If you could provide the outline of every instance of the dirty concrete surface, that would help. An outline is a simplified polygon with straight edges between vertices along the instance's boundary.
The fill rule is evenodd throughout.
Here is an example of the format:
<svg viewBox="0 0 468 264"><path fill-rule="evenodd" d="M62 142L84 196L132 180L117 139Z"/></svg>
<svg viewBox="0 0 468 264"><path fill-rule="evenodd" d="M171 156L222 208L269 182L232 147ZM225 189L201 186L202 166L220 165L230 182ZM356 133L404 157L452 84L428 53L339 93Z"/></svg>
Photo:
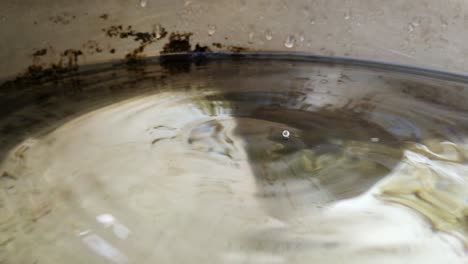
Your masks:
<svg viewBox="0 0 468 264"><path fill-rule="evenodd" d="M131 25L136 31L149 32L160 24L170 32L193 32L193 43L204 45L215 43L243 47L255 50L293 51L308 52L327 55L348 56L460 71L467 71L465 60L468 50L465 33L468 23L468 15L465 15L468 3L460 0L448 1L427 0L407 1L362 0L358 1L309 1L261 0L257 1L235 0L206 1L188 0L167 1L145 0L142 4L138 1L114 0L97 2L88 0L76 1L52 0L48 2L27 0L17 1L7 0L0 2L0 32L2 40L0 46L0 78L10 77L27 68L31 63L34 53L47 47L51 51L41 57L41 63L56 63L63 51L67 49L81 49L90 43L97 43L99 52L87 54L81 58L83 65L123 58L139 46L130 39L109 39L101 30L113 25ZM158 55L165 43L157 42L145 47L145 56ZM293 45L284 45L289 35L294 41Z"/></svg>

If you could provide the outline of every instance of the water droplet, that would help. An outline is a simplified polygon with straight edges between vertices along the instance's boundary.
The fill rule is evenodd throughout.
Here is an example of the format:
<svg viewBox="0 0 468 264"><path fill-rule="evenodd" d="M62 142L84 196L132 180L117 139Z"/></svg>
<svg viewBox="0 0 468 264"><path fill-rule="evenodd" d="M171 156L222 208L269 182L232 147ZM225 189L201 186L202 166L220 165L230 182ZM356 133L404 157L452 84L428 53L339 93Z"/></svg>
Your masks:
<svg viewBox="0 0 468 264"><path fill-rule="evenodd" d="M302 34L300 34L299 39L300 42L303 42L305 39L304 35Z"/></svg>
<svg viewBox="0 0 468 264"><path fill-rule="evenodd" d="M448 26L448 22L445 20L441 18L441 25L444 29L445 28Z"/></svg>
<svg viewBox="0 0 468 264"><path fill-rule="evenodd" d="M140 0L140 6L144 8L147 6L147 0Z"/></svg>
<svg viewBox="0 0 468 264"><path fill-rule="evenodd" d="M408 24L408 30L409 32L413 32L415 29L415 28L419 26L419 23L417 22L412 22Z"/></svg>
<svg viewBox="0 0 468 264"><path fill-rule="evenodd" d="M158 40L164 37L167 33L165 29L160 25L159 24L155 26L154 31L156 35L156 39L158 39Z"/></svg>
<svg viewBox="0 0 468 264"><path fill-rule="evenodd" d="M249 35L249 39L253 39L254 35L254 32L250 32Z"/></svg>
<svg viewBox="0 0 468 264"><path fill-rule="evenodd" d="M214 25L208 25L208 29L207 31L209 36L211 36L215 34L216 30L216 26Z"/></svg>
<svg viewBox="0 0 468 264"><path fill-rule="evenodd" d="M282 135L284 138L289 138L290 136L290 132L287 130L283 130Z"/></svg>
<svg viewBox="0 0 468 264"><path fill-rule="evenodd" d="M269 41L272 40L273 36L272 32L270 31L272 30L266 30L265 33L265 39Z"/></svg>
<svg viewBox="0 0 468 264"><path fill-rule="evenodd" d="M295 37L292 35L288 35L284 43L284 46L287 48L293 48L295 44Z"/></svg>

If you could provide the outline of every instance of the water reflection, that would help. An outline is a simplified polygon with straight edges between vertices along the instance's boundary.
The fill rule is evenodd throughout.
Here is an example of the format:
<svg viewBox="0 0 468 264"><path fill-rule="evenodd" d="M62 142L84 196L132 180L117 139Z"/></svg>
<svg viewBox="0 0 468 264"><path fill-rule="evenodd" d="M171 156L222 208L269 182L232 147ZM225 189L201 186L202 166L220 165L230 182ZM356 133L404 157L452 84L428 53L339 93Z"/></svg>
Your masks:
<svg viewBox="0 0 468 264"><path fill-rule="evenodd" d="M42 118L43 132L31 134L9 151L0 168L0 262L19 263L244 263L465 263L466 227L466 136L468 115L463 106L424 100L414 90L410 96L394 78L417 80L422 87L443 81L364 68L271 60L251 61L238 59L234 61L216 61L195 66L182 61L184 71L177 73L177 64L170 68L171 75L160 78L166 71L158 64L147 64L143 71L113 68L121 79L108 82L105 86L96 85L96 79L108 77L103 69L82 76L83 94L49 98L47 104L32 103L0 121L0 127L13 122L20 128L38 131L27 118ZM11 141L18 140L18 134L1 130L2 135ZM438 88L449 94L452 83L447 81ZM40 88L57 92L55 84L43 83ZM104 88L120 84L120 89L110 91Z"/></svg>

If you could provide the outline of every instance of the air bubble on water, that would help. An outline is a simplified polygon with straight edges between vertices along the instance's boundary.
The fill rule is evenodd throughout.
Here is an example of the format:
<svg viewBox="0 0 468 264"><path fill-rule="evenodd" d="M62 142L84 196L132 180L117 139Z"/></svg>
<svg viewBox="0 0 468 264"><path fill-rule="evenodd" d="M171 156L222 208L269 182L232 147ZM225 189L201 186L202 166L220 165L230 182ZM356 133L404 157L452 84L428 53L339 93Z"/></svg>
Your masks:
<svg viewBox="0 0 468 264"><path fill-rule="evenodd" d="M316 19L311 19L310 22L310 24L314 25L316 23L315 20Z"/></svg>
<svg viewBox="0 0 468 264"><path fill-rule="evenodd" d="M350 19L350 15L347 13L345 13L344 18L345 20L349 20Z"/></svg>
<svg viewBox="0 0 468 264"><path fill-rule="evenodd" d="M292 35L288 35L284 43L284 46L287 48L293 48L295 44L295 37Z"/></svg>
<svg viewBox="0 0 468 264"><path fill-rule="evenodd" d="M207 26L209 27L208 28L207 32L209 36L211 36L215 34L216 30L216 26L211 24Z"/></svg>
<svg viewBox="0 0 468 264"><path fill-rule="evenodd" d="M272 40L273 36L272 31L270 30L266 30L265 33L265 39L269 41Z"/></svg>
<svg viewBox="0 0 468 264"><path fill-rule="evenodd" d="M254 32L250 32L248 36L249 36L249 39L253 39L254 36Z"/></svg>
<svg viewBox="0 0 468 264"><path fill-rule="evenodd" d="M147 0L140 0L140 6L144 8L147 6Z"/></svg>
<svg viewBox="0 0 468 264"><path fill-rule="evenodd" d="M381 140L379 138L375 137L371 138L371 141L374 142L378 142Z"/></svg>
<svg viewBox="0 0 468 264"><path fill-rule="evenodd" d="M97 221L107 227L112 225L115 221L115 219L112 215L108 214L100 214L102 215L98 215L96 218Z"/></svg>
<svg viewBox="0 0 468 264"><path fill-rule="evenodd" d="M283 130L282 135L284 138L289 138L290 136L290 132L287 130Z"/></svg>

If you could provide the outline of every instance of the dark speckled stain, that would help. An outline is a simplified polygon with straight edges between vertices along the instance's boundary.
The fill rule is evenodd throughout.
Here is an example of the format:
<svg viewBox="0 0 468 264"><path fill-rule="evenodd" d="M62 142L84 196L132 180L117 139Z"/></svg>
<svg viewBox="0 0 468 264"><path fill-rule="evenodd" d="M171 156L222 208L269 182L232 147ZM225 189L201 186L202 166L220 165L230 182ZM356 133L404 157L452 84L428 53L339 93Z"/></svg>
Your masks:
<svg viewBox="0 0 468 264"><path fill-rule="evenodd" d="M227 46L227 50L233 52L239 52L248 51L249 49L244 47L238 46Z"/></svg>
<svg viewBox="0 0 468 264"><path fill-rule="evenodd" d="M121 25L115 25L108 28L104 28L102 31L106 34L107 37L113 38L118 37L122 39L131 38L138 42L142 44L155 41L165 37L167 35L167 31L162 27L159 35L154 32L144 32L133 30L131 24L125 28Z"/></svg>
<svg viewBox="0 0 468 264"><path fill-rule="evenodd" d="M103 14L98 17L104 20L107 20L109 17L109 15L107 14Z"/></svg>
<svg viewBox="0 0 468 264"><path fill-rule="evenodd" d="M107 37L124 39L131 38L136 42L140 42L139 46L134 49L130 52L125 55L125 58L128 64L134 64L136 60L144 56L143 52L146 47L154 42L163 38L167 35L167 31L161 26L157 35L154 29L152 32L142 32L134 30L131 25L130 25L125 28L121 25L115 25L108 28L102 30L106 35ZM113 47L110 51L111 53L115 53L115 49Z"/></svg>
<svg viewBox="0 0 468 264"><path fill-rule="evenodd" d="M238 46L224 45L223 44L218 42L214 42L213 44L212 42L212 46L216 48L221 49L225 48L225 50L232 52L238 53L239 52L248 51L249 49L245 47Z"/></svg>
<svg viewBox="0 0 468 264"><path fill-rule="evenodd" d="M14 83L33 83L42 81L47 80L58 80L61 75L74 71L78 70L78 58L83 55L82 51L73 49L67 49L60 55L60 59L58 63L51 64L48 67L40 65L35 64L31 65L22 73L17 76L14 80L6 82L0 86L0 88L8 86ZM42 56L46 54L47 50L43 49L36 52L34 52L39 54L36 56Z"/></svg>
<svg viewBox="0 0 468 264"><path fill-rule="evenodd" d="M197 43L195 46L195 49L194 47L193 52L211 52L211 49L207 46L202 46Z"/></svg>
<svg viewBox="0 0 468 264"><path fill-rule="evenodd" d="M78 58L85 53L90 56L104 51L96 40L89 40L82 45L82 50L74 49L67 49L60 54L60 58L58 62L47 65L39 62L41 57L47 55L50 49L44 48L34 50L32 54L33 59L32 64L22 73L17 75L14 80L4 83L4 85L14 82L29 83L38 82L46 80L58 80L61 76L73 71L77 71L79 67ZM124 58L126 63L130 65L140 64L144 64L141 58L145 56L144 51L147 46L167 36L168 32L165 28L160 26L156 27L150 32L138 31L133 29L131 25L112 25L111 27L101 29L108 38L128 39L132 39L140 44L130 52L126 54ZM182 33L176 32L172 32L169 36L169 42L164 45L160 54L193 52L202 53L212 52L211 48L198 43L192 48L190 40L193 33L189 32ZM67 24L76 17L66 12L49 18L50 21L61 24ZM190 70L190 65L185 63L173 66L165 65L170 73L184 72ZM232 52L237 52L246 51L246 48L237 46L229 46L218 43L212 43L212 47L220 49L225 49ZM104 13L99 16L100 19L107 20L110 16ZM107 51L112 54L116 53L116 49L110 46Z"/></svg>
<svg viewBox="0 0 468 264"><path fill-rule="evenodd" d="M92 55L96 53L100 53L103 51L101 47L100 47L98 42L94 40L90 40L82 45L83 50L86 51L87 54Z"/></svg>
<svg viewBox="0 0 468 264"><path fill-rule="evenodd" d="M54 22L52 23L66 25L68 24L75 19L76 19L76 16L71 14L67 12L63 12L63 13L49 17L49 21Z"/></svg>
<svg viewBox="0 0 468 264"><path fill-rule="evenodd" d="M147 45L140 45L140 46L136 48L132 51L131 52L126 54L125 57L127 65L128 64L137 64L141 57L143 57L143 52L146 46Z"/></svg>
<svg viewBox="0 0 468 264"><path fill-rule="evenodd" d="M175 53L186 52L190 52L191 50L190 37L194 34L190 33L182 33L174 32L170 34L168 43L164 45L163 49L160 54Z"/></svg>
<svg viewBox="0 0 468 264"><path fill-rule="evenodd" d="M68 49L64 51L61 57L61 62L62 64L63 60L66 60L66 66L71 69L72 68L77 69L78 67L78 57L84 54L82 52L81 50L70 49Z"/></svg>
<svg viewBox="0 0 468 264"><path fill-rule="evenodd" d="M212 46L217 48L221 48L224 46L220 43L215 43L217 42L213 43L212 42Z"/></svg>
<svg viewBox="0 0 468 264"><path fill-rule="evenodd" d="M38 57L43 56L47 54L47 49L43 48L44 49L40 49L34 52L33 55L34 57Z"/></svg>
<svg viewBox="0 0 468 264"><path fill-rule="evenodd" d="M177 33L171 33L169 37L169 41L168 43L164 45L163 50L162 49L161 54L175 53L190 52L211 52L211 49L207 46L203 46L197 43L193 49L192 51L192 47L190 41L190 39L193 34L194 33L181 33L175 32Z"/></svg>
<svg viewBox="0 0 468 264"><path fill-rule="evenodd" d="M106 35L108 37L115 37L119 35L120 31L124 30L123 29L122 25L117 25L119 26L112 26L108 28L102 29L102 30Z"/></svg>

